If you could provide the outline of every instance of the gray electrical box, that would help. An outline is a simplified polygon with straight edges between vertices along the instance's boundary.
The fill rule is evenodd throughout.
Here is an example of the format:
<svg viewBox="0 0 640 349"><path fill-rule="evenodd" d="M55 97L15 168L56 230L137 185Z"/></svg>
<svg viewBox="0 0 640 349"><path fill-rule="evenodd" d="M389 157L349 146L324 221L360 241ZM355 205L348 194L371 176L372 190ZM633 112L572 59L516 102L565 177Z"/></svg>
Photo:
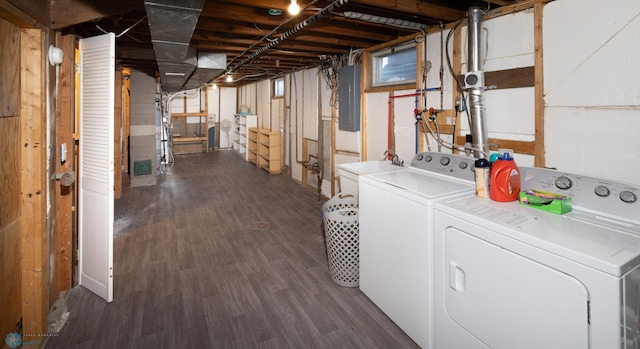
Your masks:
<svg viewBox="0 0 640 349"><path fill-rule="evenodd" d="M361 109L360 80L360 65L350 65L340 69L338 73L339 84L338 86L339 108L339 129L346 131L360 131Z"/></svg>

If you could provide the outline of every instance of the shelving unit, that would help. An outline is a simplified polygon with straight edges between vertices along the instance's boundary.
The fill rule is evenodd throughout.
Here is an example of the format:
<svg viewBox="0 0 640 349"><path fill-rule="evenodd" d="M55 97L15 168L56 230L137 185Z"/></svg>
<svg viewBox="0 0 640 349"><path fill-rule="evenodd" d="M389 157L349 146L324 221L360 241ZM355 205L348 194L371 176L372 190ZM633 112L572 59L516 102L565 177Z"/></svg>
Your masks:
<svg viewBox="0 0 640 349"><path fill-rule="evenodd" d="M257 116L249 114L234 114L233 136L233 140L232 147L234 152L247 161L249 160L249 154L247 151L247 132L249 128L253 128L257 127Z"/></svg>
<svg viewBox="0 0 640 349"><path fill-rule="evenodd" d="M257 132L257 166L265 170L271 174L279 174L281 170L281 136L279 132L273 132L268 129L259 129Z"/></svg>
<svg viewBox="0 0 640 349"><path fill-rule="evenodd" d="M252 163L257 165L258 151L258 129L254 127L250 127L252 128L248 128L248 135L247 152L248 161Z"/></svg>
<svg viewBox="0 0 640 349"><path fill-rule="evenodd" d="M171 113L171 119L173 126L173 146L174 154L187 154L207 151L206 145L208 141L208 136L206 132L207 122L207 112L203 112L199 113ZM198 123L189 123L187 118L198 118Z"/></svg>

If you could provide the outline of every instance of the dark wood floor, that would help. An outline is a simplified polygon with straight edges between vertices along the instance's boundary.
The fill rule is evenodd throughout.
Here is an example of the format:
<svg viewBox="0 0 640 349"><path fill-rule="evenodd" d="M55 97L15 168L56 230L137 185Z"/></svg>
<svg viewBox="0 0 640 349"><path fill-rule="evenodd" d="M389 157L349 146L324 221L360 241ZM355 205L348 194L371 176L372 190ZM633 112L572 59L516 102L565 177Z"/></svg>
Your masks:
<svg viewBox="0 0 640 349"><path fill-rule="evenodd" d="M331 281L328 270L321 221L321 204L317 195L304 189L284 175L272 176L244 161L234 154L224 150L217 152L178 156L174 170L160 176L157 186L128 188L115 204L114 274L114 301L108 304L82 287L72 289L67 299L70 315L59 336L50 338L45 348L368 348L417 348L415 344L365 296L356 288L341 287Z"/></svg>

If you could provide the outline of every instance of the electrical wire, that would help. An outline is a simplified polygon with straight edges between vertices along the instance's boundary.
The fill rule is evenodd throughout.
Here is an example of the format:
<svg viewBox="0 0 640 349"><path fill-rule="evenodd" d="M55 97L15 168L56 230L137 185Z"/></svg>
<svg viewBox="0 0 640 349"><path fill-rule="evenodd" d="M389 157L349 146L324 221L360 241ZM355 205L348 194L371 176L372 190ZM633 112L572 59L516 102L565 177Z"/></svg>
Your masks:
<svg viewBox="0 0 640 349"><path fill-rule="evenodd" d="M330 104L333 107L337 105L337 92L339 84L338 71L341 65L341 60L339 56L335 56L332 58L326 59L321 61L321 65L320 70L322 76L330 90L331 91Z"/></svg>
<svg viewBox="0 0 640 349"><path fill-rule="evenodd" d="M283 26L292 21L292 20L297 17L293 16L278 24L275 28L265 35L260 39L251 45L240 54L235 57L228 63L227 62L227 67L229 67L238 59L242 57L250 51L255 47L261 43L266 40L271 41L269 38L270 36ZM304 11L319 0L315 0L300 10L302 12ZM274 39L273 41L278 40Z"/></svg>
<svg viewBox="0 0 640 349"><path fill-rule="evenodd" d="M127 28L119 34L115 35L116 38L120 38L123 34L124 35L140 23L145 19L148 17L146 15L129 27ZM96 24L95 23L95 27L101 31L106 34L109 33L109 32L103 29L99 26Z"/></svg>

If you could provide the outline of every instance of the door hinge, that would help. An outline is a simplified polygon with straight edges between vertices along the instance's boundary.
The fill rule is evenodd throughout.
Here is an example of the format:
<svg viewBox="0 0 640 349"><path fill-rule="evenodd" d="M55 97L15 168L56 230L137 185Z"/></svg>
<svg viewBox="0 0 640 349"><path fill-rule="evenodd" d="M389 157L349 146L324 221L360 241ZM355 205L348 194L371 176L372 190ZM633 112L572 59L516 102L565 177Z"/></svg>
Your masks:
<svg viewBox="0 0 640 349"><path fill-rule="evenodd" d="M77 249L75 250L76 254L76 259L78 262L79 258L79 249Z"/></svg>

